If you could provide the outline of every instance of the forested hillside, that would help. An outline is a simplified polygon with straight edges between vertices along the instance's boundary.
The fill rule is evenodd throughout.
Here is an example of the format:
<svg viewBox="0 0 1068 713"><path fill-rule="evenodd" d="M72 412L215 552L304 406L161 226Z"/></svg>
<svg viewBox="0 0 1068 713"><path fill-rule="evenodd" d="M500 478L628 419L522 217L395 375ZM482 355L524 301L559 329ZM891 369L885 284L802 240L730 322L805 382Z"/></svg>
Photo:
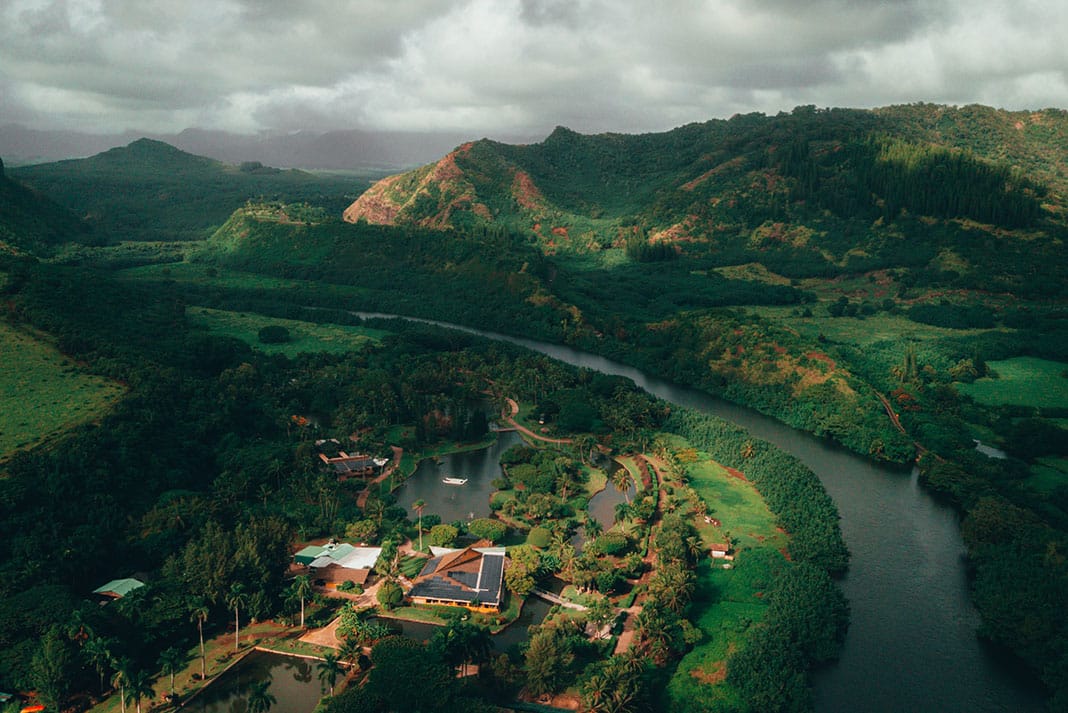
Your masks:
<svg viewBox="0 0 1068 713"><path fill-rule="evenodd" d="M294 203L309 202L338 212L367 186L366 179L348 176L319 175L301 171L272 168L253 161L234 166L187 153L159 141L140 139L124 147L112 149L89 158L20 167L10 171L17 179L37 189L84 219L106 243L122 240L193 240L205 238L248 199L282 199Z"/></svg>
<svg viewBox="0 0 1068 713"><path fill-rule="evenodd" d="M71 241L87 242L92 240L88 225L81 222L71 213L42 195L29 189L5 175L3 163L0 159L0 252L48 252L60 243Z"/></svg>

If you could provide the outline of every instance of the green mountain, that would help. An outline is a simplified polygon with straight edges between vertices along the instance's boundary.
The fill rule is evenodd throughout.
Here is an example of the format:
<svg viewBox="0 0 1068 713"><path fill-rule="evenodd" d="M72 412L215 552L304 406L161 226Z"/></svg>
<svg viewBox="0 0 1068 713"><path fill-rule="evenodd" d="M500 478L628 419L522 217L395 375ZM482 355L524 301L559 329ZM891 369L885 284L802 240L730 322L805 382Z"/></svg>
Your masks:
<svg viewBox="0 0 1068 713"><path fill-rule="evenodd" d="M69 241L85 241L89 236L89 228L68 211L36 192L5 176L2 160L0 162L0 253L47 253L56 245Z"/></svg>
<svg viewBox="0 0 1068 713"><path fill-rule="evenodd" d="M993 274L1006 289L1025 289L1023 263L1038 253L1045 261L1060 253L1068 173L1068 114L1062 111L1008 112L980 107L952 108L912 104L872 111L802 107L778 116L748 115L686 126L661 134L584 136L560 127L540 144L513 146L484 140L463 145L435 164L378 182L344 212L346 221L463 229L494 224L533 239L547 252L592 253L625 246L630 257L642 261L684 256L710 258L723 265L754 260L788 277L822 276L902 266L955 264L957 270L987 281Z"/></svg>
<svg viewBox="0 0 1068 713"><path fill-rule="evenodd" d="M234 166L184 152L159 141L141 139L124 147L112 149L87 159L70 160L11 169L12 175L83 217L106 241L131 240L188 240L205 238L234 211L250 199L284 200L292 203L309 202L339 211L364 189L367 181L358 177L314 174L297 170L279 170L253 161Z"/></svg>

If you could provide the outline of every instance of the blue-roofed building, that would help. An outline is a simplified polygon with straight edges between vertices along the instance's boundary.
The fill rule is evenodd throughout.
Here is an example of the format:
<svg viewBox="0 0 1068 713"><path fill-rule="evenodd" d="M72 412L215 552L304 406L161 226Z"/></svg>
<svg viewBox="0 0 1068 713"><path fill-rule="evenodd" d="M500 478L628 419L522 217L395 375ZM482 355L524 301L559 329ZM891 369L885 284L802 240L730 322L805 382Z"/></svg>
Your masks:
<svg viewBox="0 0 1068 713"><path fill-rule="evenodd" d="M505 563L505 552L503 548L473 546L457 550L436 550L434 557L429 560L415 580L407 595L413 603L458 606L481 612L498 612L502 609L504 591L503 582Z"/></svg>

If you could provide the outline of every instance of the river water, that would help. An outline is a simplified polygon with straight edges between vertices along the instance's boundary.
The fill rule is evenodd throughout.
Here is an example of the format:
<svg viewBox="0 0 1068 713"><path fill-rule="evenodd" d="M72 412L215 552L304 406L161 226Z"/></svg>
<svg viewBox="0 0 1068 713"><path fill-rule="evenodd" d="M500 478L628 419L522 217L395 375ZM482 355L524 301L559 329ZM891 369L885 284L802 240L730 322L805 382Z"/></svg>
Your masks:
<svg viewBox="0 0 1068 713"><path fill-rule="evenodd" d="M851 605L851 624L839 661L815 673L815 708L821 713L888 712L907 711L1036 713L1045 710L1045 695L1037 681L976 639L979 617L968 598L963 546L955 512L938 504L916 485L916 473L879 465L753 411L645 374L628 366L563 346L427 320L414 320L520 345L573 365L632 379L639 387L669 402L696 409L731 421L799 458L816 473L838 506L844 538L851 552L851 567L840 583ZM361 318L399 318L395 315L356 312Z"/></svg>

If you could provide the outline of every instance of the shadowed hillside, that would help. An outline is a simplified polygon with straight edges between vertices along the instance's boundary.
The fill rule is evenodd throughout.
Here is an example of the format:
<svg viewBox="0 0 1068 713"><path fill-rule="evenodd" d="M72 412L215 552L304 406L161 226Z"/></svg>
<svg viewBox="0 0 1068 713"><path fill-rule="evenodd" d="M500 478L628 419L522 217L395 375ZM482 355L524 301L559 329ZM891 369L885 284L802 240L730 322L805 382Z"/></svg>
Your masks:
<svg viewBox="0 0 1068 713"><path fill-rule="evenodd" d="M11 169L13 175L84 218L108 243L120 240L188 240L205 238L240 206L250 199L283 199L290 202L309 202L339 211L367 186L363 178L320 175L294 170L281 170L250 161L237 166L190 154L158 141L141 139L123 147L113 149L88 158Z"/></svg>

